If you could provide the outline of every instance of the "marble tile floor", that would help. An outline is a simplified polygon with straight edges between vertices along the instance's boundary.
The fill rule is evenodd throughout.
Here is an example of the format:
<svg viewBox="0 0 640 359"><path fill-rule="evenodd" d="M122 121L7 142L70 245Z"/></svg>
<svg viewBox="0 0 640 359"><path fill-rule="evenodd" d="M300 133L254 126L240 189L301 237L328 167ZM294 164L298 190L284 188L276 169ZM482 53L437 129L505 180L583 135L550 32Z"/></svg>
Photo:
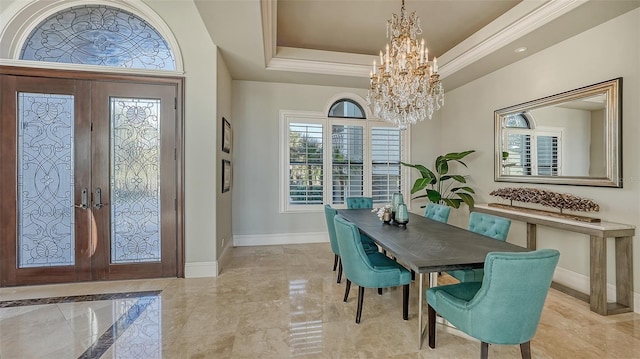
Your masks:
<svg viewBox="0 0 640 359"><path fill-rule="evenodd" d="M335 284L336 273L332 271L333 256L327 244L314 244L233 248L229 263L218 278L143 280L0 288L0 301L15 305L3 307L0 303L0 358L269 358L478 358L480 343L444 326L438 324L437 349L417 348L417 285L411 287L410 316L408 321L402 321L401 289L386 289L380 297L374 288L366 291L361 324L355 324L357 286L352 286L348 303L343 303L344 284ZM604 317L591 312L587 304L554 290L550 290L537 334L532 342L533 358L640 358L640 315L633 313ZM520 358L518 346L492 346L489 353L489 358ZM89 296L57 303L32 300L39 298L65 297ZM89 297L94 294L139 292L133 296Z"/></svg>

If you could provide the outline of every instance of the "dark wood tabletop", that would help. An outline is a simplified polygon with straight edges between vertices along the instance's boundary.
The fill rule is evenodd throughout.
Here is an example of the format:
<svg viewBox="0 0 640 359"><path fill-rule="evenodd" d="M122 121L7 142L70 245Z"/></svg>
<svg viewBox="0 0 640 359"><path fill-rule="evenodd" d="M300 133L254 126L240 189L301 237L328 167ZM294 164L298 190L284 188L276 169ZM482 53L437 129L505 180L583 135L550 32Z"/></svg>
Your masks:
<svg viewBox="0 0 640 359"><path fill-rule="evenodd" d="M437 272L458 269L479 268L483 267L486 255L490 252L526 252L526 248L478 234L462 228L433 220L411 213L409 215L409 223L404 227L383 223L371 209L341 209L337 212L346 219L354 224L365 234L403 263L418 273Z"/></svg>

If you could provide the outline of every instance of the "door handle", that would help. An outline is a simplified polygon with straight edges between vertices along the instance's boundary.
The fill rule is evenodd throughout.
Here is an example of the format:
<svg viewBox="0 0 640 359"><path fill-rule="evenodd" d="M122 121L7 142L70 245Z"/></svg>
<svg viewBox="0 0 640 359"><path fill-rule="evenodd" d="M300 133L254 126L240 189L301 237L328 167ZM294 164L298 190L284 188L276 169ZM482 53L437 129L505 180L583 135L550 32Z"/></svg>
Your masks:
<svg viewBox="0 0 640 359"><path fill-rule="evenodd" d="M107 203L102 203L101 187L97 187L95 191L95 202L94 207L98 209L100 209L105 206L109 204Z"/></svg>
<svg viewBox="0 0 640 359"><path fill-rule="evenodd" d="M74 207L78 208L87 209L88 207L88 192L87 188L83 188L81 192L81 203L79 204L74 204Z"/></svg>

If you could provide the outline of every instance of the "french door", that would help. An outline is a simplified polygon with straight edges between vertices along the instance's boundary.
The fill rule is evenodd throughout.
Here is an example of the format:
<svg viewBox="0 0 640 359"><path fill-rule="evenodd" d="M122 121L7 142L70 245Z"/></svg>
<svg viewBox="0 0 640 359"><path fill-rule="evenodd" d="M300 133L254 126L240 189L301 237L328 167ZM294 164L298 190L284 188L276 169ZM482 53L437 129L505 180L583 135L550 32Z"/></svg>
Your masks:
<svg viewBox="0 0 640 359"><path fill-rule="evenodd" d="M2 234L0 246L0 286L28 284L180 276L182 237L179 233L179 181L181 177L179 164L180 122L177 108L179 84L84 78L55 78L5 74L0 77L1 144L0 223Z"/></svg>

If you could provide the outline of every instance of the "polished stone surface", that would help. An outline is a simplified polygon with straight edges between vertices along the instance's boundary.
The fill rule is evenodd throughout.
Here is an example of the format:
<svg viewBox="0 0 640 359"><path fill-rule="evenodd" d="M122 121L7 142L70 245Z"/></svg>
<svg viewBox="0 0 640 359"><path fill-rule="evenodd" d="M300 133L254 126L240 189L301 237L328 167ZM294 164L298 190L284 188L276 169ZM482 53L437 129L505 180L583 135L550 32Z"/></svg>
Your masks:
<svg viewBox="0 0 640 359"><path fill-rule="evenodd" d="M182 279L164 279L0 288L0 301L42 299L38 304L0 308L0 358L284 358L293 357L316 358L477 358L481 344L452 329L438 324L437 349L417 348L417 285L412 284L408 322L402 320L402 292L400 288L386 289L380 297L374 289L366 290L361 324L355 324L357 286L352 286L349 302L343 303L344 284L335 284L336 273L332 272L333 254L327 244L315 244L234 248L228 265L218 278ZM539 328L531 346L533 358L637 358L640 351L640 314L628 313L604 317L590 311L588 304L550 289ZM141 297L50 303L45 298L111 294L144 291L162 291L156 294ZM491 345L489 358L520 358L519 347ZM441 281L453 281L445 275Z"/></svg>

